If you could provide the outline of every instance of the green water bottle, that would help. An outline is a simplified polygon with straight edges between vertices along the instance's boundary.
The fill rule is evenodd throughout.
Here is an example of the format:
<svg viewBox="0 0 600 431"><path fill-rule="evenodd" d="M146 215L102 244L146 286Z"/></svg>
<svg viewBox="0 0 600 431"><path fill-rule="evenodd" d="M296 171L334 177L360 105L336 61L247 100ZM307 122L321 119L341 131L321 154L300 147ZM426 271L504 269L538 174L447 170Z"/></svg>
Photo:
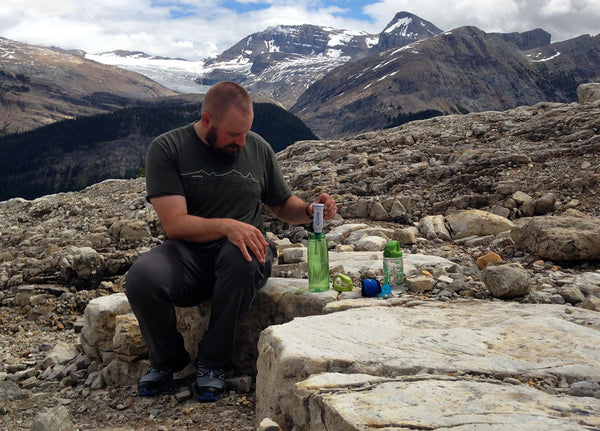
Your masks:
<svg viewBox="0 0 600 431"><path fill-rule="evenodd" d="M328 249L325 234L320 234L310 233L308 241L308 276L309 290L312 292L316 292L327 291L329 288L329 272Z"/></svg>
<svg viewBox="0 0 600 431"><path fill-rule="evenodd" d="M323 216L324 204L313 204L313 227L314 233L309 233L308 246L308 275L309 291L316 292L327 291L329 288L329 271L328 250L326 236L322 233L323 221Z"/></svg>

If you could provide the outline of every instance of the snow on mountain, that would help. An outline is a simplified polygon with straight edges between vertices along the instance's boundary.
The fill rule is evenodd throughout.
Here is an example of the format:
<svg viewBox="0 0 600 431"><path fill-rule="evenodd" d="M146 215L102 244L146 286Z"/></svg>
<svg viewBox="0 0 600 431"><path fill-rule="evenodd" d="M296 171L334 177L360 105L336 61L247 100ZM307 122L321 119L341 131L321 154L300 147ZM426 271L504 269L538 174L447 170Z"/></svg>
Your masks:
<svg viewBox="0 0 600 431"><path fill-rule="evenodd" d="M384 33L391 33L395 31L396 29L400 29L398 31L401 35L406 37L409 26L412 22L412 18L408 17L403 17L405 18L400 19L391 25L389 25L385 30L384 28Z"/></svg>
<svg viewBox="0 0 600 431"><path fill-rule="evenodd" d="M555 51L555 53L551 54L546 54L546 56L543 52L539 52L536 56L532 58L532 62L538 63L539 62L544 62L552 60L556 58L561 55L561 51Z"/></svg>
<svg viewBox="0 0 600 431"><path fill-rule="evenodd" d="M115 51L106 53L92 54L86 54L84 58L108 65L112 65L144 75L164 86L172 90L182 93L205 93L209 87L204 85L200 85L196 80L206 72L204 61L189 61L181 59L173 59L161 57L155 57L139 52L132 52Z"/></svg>
<svg viewBox="0 0 600 431"><path fill-rule="evenodd" d="M293 105L302 92L328 72L341 65L364 58L389 47L399 46L435 35L442 31L432 24L405 11L396 15L382 33L378 34L305 24L292 26L286 25L272 26L263 31L251 34L217 56L198 61L152 57L140 52L116 51L100 54L86 55L88 59L134 71L147 76L168 88L183 93L204 93L215 81L232 80L244 85L250 91L278 101L288 107Z"/></svg>

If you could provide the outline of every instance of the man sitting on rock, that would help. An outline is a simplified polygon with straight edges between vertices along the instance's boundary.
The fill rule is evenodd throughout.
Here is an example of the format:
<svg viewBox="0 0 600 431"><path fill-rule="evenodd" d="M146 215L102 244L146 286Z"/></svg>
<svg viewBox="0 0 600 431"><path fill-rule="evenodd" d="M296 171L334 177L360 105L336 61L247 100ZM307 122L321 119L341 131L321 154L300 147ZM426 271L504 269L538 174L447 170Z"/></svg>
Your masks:
<svg viewBox="0 0 600 431"><path fill-rule="evenodd" d="M201 401L217 401L225 389L224 371L231 359L236 328L241 316L248 308L258 289L265 285L277 249L265 238L261 212L262 202L282 221L295 224L309 223L312 213L312 205L293 195L280 170L274 152L266 141L250 130L253 120L252 100L244 88L232 82L221 82L210 88L204 98L200 121L170 131L156 138L148 150L146 173L147 196L159 217L168 239L138 259L126 275L126 294L149 350L150 367L138 383L138 395L155 395L169 390L173 385L173 373L184 369L190 361L182 336L176 329L175 307L194 306L211 299L211 314L207 331L198 345L196 365L196 378L192 386L194 397ZM332 218L337 210L334 200L324 192L314 202L325 204L324 219Z"/></svg>

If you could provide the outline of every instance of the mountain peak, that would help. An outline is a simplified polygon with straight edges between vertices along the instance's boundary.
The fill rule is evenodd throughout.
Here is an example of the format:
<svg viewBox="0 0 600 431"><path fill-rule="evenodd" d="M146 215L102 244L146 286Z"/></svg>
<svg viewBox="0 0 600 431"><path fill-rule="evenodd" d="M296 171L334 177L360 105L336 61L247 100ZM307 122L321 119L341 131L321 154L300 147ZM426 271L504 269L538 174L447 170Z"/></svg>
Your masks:
<svg viewBox="0 0 600 431"><path fill-rule="evenodd" d="M385 50L393 47L406 45L407 44L434 36L443 32L443 31L430 22L423 19L411 13L404 11L397 13L380 34L379 37L379 42L377 46L378 50Z"/></svg>

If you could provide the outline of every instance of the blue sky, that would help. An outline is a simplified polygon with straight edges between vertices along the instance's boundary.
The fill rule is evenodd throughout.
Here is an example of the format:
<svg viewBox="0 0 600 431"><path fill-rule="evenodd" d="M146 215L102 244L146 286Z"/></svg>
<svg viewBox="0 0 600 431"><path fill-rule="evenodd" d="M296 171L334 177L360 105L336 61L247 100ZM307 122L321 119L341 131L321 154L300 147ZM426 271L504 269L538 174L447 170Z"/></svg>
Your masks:
<svg viewBox="0 0 600 431"><path fill-rule="evenodd" d="M584 34L596 35L600 33L600 0L421 0L417 2L405 0L113 0L83 1L79 0L3 0L0 4L0 36L27 43L71 49L80 49L92 54L120 49L142 51L154 55L197 60L218 54L248 35L274 25L297 25L307 23L376 34L382 31L398 11L407 11L431 22L444 31L466 25L474 25L487 32L504 32L525 31L540 27L552 33L552 41L564 40Z"/></svg>
<svg viewBox="0 0 600 431"><path fill-rule="evenodd" d="M370 16L364 13L363 9L365 5L377 3L373 1L343 0L329 0L331 1L304 2L308 10L318 11L328 7L339 8L339 12L333 14L358 20L371 20ZM238 13L244 13L262 10L266 10L273 5L273 2L263 1L242 1L228 0L221 2L224 7L234 10Z"/></svg>

